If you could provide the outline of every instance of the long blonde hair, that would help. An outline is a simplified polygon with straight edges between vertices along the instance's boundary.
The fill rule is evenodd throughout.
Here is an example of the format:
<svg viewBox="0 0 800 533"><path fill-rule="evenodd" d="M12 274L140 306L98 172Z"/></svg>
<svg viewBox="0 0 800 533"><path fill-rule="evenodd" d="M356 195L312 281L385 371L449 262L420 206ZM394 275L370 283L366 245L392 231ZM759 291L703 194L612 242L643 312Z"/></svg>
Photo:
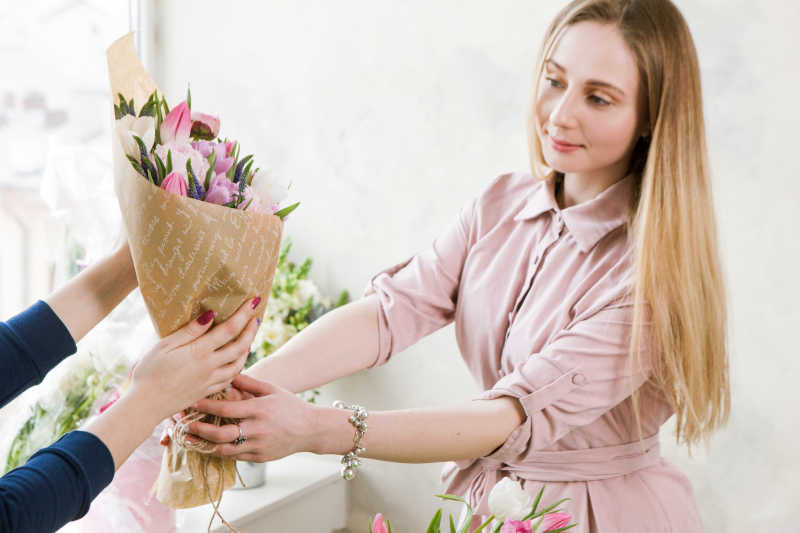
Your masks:
<svg viewBox="0 0 800 533"><path fill-rule="evenodd" d="M700 74L695 46L684 17L670 0L574 0L559 12L547 30L535 69L534 108L545 61L567 26L586 21L615 24L637 61L651 136L649 140L640 139L634 149L630 171L634 173L635 184L628 227L634 260L633 296L634 300L633 327L630 341L631 353L638 359L643 340L642 330L647 304L650 308L652 328L648 341L653 367L651 381L663 391L677 415L676 440L691 445L701 442L728 420L730 405L728 365L726 298L718 246L703 114ZM534 176L546 178L556 172L547 168L537 130L536 113L532 110L529 125L531 164ZM639 420L638 404L634 393L634 407Z"/></svg>

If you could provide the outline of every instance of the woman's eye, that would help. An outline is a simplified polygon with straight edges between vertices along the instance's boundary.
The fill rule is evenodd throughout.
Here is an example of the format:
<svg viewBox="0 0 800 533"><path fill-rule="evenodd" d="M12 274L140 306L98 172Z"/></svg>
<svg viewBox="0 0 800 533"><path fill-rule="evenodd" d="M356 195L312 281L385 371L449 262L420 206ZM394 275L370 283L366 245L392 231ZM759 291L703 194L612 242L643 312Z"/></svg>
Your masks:
<svg viewBox="0 0 800 533"><path fill-rule="evenodd" d="M594 103L601 106L605 106L610 105L610 102L606 100L595 95L592 95L588 98Z"/></svg>
<svg viewBox="0 0 800 533"><path fill-rule="evenodd" d="M548 77L546 79L551 87L558 87L560 86L560 82L552 78Z"/></svg>

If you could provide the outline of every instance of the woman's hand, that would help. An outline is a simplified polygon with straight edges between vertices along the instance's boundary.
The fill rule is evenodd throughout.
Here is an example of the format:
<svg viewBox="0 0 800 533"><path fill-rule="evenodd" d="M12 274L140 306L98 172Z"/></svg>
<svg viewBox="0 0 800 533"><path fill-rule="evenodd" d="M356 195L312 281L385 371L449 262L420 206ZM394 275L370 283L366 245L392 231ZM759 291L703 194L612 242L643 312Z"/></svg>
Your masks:
<svg viewBox="0 0 800 533"><path fill-rule="evenodd" d="M160 341L139 361L134 369L130 394L134 394L146 399L146 403L158 409L162 419L185 408L196 400L224 389L242 371L257 329L257 323L254 314L256 300L247 300L228 320L211 328L213 312L208 312Z"/></svg>
<svg viewBox="0 0 800 533"><path fill-rule="evenodd" d="M213 455L247 461L262 462L278 459L297 452L310 451L315 419L313 407L293 393L274 385L240 374L232 382L233 387L239 391L237 395L252 395L250 399L220 401L205 399L200 400L193 407L199 411L223 417L240 419L240 423L220 426L199 422L190 423L189 433L218 445ZM239 427L246 441L240 444L232 443L240 436Z"/></svg>

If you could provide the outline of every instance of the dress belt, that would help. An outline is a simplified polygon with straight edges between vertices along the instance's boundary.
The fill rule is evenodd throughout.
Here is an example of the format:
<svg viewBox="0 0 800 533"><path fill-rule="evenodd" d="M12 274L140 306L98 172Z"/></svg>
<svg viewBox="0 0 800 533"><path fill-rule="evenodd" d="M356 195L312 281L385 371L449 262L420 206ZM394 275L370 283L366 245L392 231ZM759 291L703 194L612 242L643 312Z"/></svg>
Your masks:
<svg viewBox="0 0 800 533"><path fill-rule="evenodd" d="M521 463L509 463L486 457L471 460L452 462L446 465L442 475L443 480L453 476L446 489L448 494L463 495L478 515L490 515L487 504L489 491L503 477L510 477L515 480L522 480L542 482L572 482L601 480L626 475L657 464L660 459L658 433L641 441L614 446L564 451L544 451L531 453Z"/></svg>

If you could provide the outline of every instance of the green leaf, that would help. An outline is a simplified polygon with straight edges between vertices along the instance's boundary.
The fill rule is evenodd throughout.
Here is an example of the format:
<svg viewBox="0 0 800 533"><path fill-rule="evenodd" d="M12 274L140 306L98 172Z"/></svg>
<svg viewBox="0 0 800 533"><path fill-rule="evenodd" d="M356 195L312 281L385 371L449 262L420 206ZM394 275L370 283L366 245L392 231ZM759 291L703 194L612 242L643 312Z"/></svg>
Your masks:
<svg viewBox="0 0 800 533"><path fill-rule="evenodd" d="M136 159L130 155L126 155L126 156L133 166L137 172L147 179L147 174Z"/></svg>
<svg viewBox="0 0 800 533"><path fill-rule="evenodd" d="M575 523L561 528L560 528L548 531L547 533L560 533L567 530L577 526L578 524L579 523Z"/></svg>
<svg viewBox="0 0 800 533"><path fill-rule="evenodd" d="M173 169L173 165L171 153L171 148L168 152L166 165L166 169L167 175L171 173Z"/></svg>
<svg viewBox="0 0 800 533"><path fill-rule="evenodd" d="M249 206L252 202L253 199L251 198L247 203L243 209L241 210L246 211Z"/></svg>
<svg viewBox="0 0 800 533"><path fill-rule="evenodd" d="M127 102L125 98L122 94L118 92L117 97L118 95L120 109L125 113L127 113Z"/></svg>
<svg viewBox="0 0 800 533"><path fill-rule="evenodd" d="M188 158L187 161L186 167L187 171L188 185L189 190L193 194L196 188L196 179L193 171L191 166L191 162Z"/></svg>
<svg viewBox="0 0 800 533"><path fill-rule="evenodd" d="M563 499L538 512L531 516L531 518L535 518L541 516L550 512L563 503L571 499L569 498L563 498Z"/></svg>
<svg viewBox="0 0 800 533"><path fill-rule="evenodd" d="M141 159L144 160L149 160L148 155L148 150L141 138L135 135L132 135L138 146L140 150L140 155ZM142 162L143 166L144 165L143 161Z"/></svg>
<svg viewBox="0 0 800 533"><path fill-rule="evenodd" d="M190 86L187 85L187 104L190 111L191 111L192 104L191 101L191 93Z"/></svg>
<svg viewBox="0 0 800 533"><path fill-rule="evenodd" d="M158 172L158 184L160 185L163 181L167 175L166 167L159 155L154 153L154 155Z"/></svg>
<svg viewBox="0 0 800 533"><path fill-rule="evenodd" d="M251 183L250 174L250 170L252 166L254 160L250 160L245 167L242 173L241 181L245 182L247 186Z"/></svg>
<svg viewBox="0 0 800 533"><path fill-rule="evenodd" d="M425 533L441 533L440 526L441 528L441 520L442 510L443 509L439 508L433 517Z"/></svg>
<svg viewBox="0 0 800 533"><path fill-rule="evenodd" d="M388 528L388 533L392 533L392 530L390 522L388 518L386 520L387 530Z"/></svg>
<svg viewBox="0 0 800 533"><path fill-rule="evenodd" d="M486 527L494 520L495 516L491 515L487 520L476 529L473 533L479 533Z"/></svg>
<svg viewBox="0 0 800 533"><path fill-rule="evenodd" d="M457 533L455 525L452 515L453 514L449 515L449 519L450 533Z"/></svg>
<svg viewBox="0 0 800 533"><path fill-rule="evenodd" d="M502 528L503 522L504 521L499 521L499 522L492 531L492 533L499 533L500 529Z"/></svg>
<svg viewBox="0 0 800 533"><path fill-rule="evenodd" d="M274 214L282 219L283 219L287 216L299 206L301 204L298 202L294 204L283 209L282 209Z"/></svg>
<svg viewBox="0 0 800 533"><path fill-rule="evenodd" d="M465 520L459 532L457 533L467 533L471 524L473 515L473 510L471 507L463 498L448 494L437 494L436 497L446 500L455 501L461 503L466 506L466 515Z"/></svg>
<svg viewBox="0 0 800 533"><path fill-rule="evenodd" d="M545 486L542 485L532 505L531 511L523 518L523 521L531 518L535 516L538 505L541 500Z"/></svg>
<svg viewBox="0 0 800 533"><path fill-rule="evenodd" d="M142 107L139 113L139 117L147 116L156 117L156 104L154 100L154 92L147 101Z"/></svg>
<svg viewBox="0 0 800 533"><path fill-rule="evenodd" d="M162 121L163 123L162 109L157 100L155 103L156 117L155 133L154 142L154 147L161 144L161 139L160 132Z"/></svg>
<svg viewBox="0 0 800 533"><path fill-rule="evenodd" d="M152 176L150 179L154 184L158 178L157 172L154 165L153 165L148 156L147 148L141 138L137 136L133 135L133 137L137 144L140 150L141 159L140 163L142 167L146 172Z"/></svg>

